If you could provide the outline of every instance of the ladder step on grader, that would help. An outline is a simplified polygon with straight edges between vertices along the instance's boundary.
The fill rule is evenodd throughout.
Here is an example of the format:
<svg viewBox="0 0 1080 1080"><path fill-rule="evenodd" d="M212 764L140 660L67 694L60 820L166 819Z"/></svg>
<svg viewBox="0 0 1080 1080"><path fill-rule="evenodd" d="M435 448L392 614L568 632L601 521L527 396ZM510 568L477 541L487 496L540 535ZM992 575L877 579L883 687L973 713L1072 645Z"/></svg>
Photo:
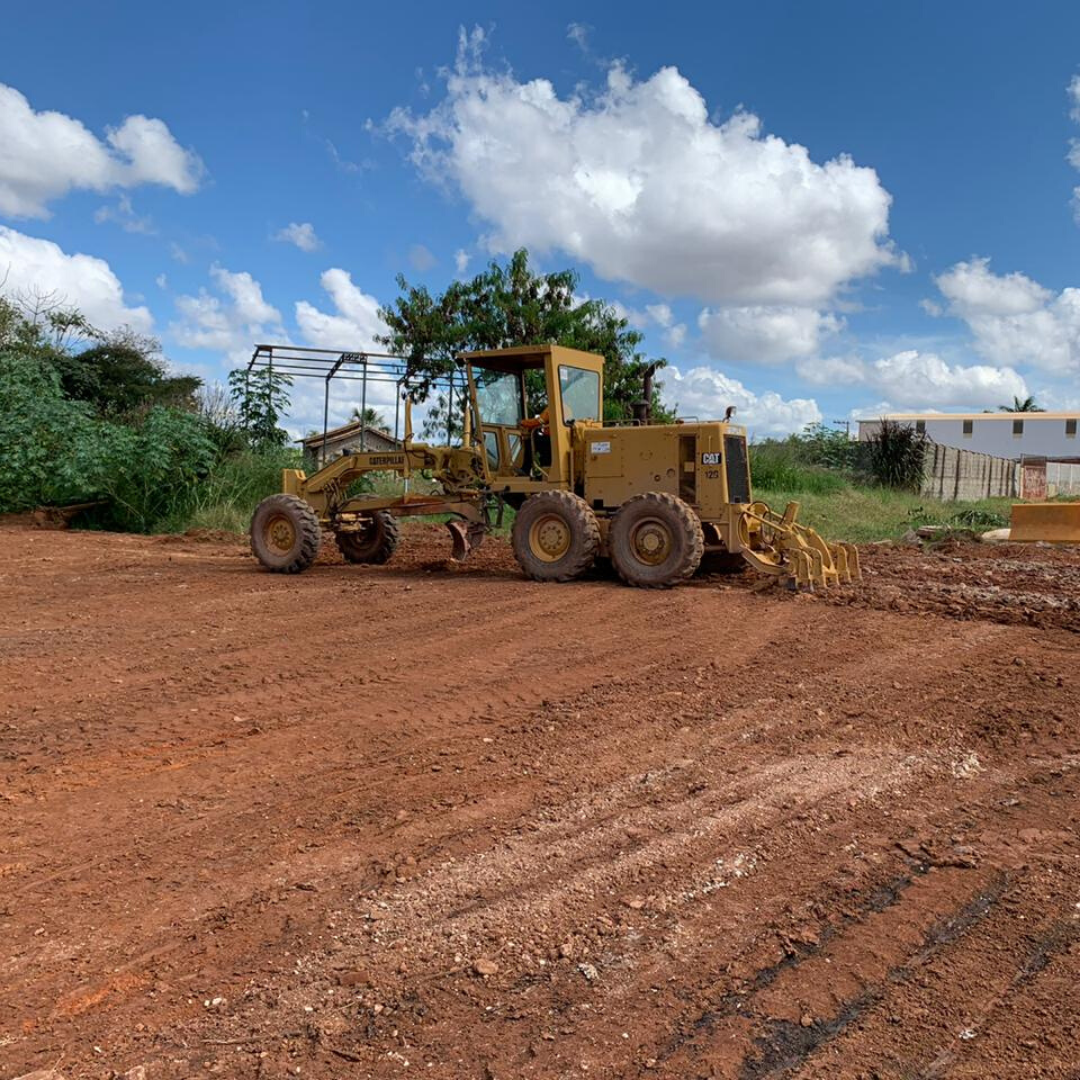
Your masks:
<svg viewBox="0 0 1080 1080"><path fill-rule="evenodd" d="M413 441L407 397L405 438L399 451L346 453L309 476L298 470L284 470L282 493L268 497L256 508L251 525L251 551L266 569L284 574L302 572L316 559L324 529L332 532L343 557L351 563L380 564L390 559L399 541L398 518L449 514L454 559L465 559L491 528L501 526L506 506L516 511L511 537L515 556L526 575L538 581L570 581L584 576L599 558L609 558L622 580L637 587L668 588L691 578L707 553L739 556L756 571L792 588L811 590L861 580L858 552L851 544L827 544L816 531L797 522L798 504L790 503L780 515L752 497L745 429L729 421L604 424L602 357L551 344L463 354L458 360L467 378L468 396L462 445L431 446ZM373 472L393 472L407 478L423 472L438 482L441 492L380 498L348 493L355 479Z"/></svg>

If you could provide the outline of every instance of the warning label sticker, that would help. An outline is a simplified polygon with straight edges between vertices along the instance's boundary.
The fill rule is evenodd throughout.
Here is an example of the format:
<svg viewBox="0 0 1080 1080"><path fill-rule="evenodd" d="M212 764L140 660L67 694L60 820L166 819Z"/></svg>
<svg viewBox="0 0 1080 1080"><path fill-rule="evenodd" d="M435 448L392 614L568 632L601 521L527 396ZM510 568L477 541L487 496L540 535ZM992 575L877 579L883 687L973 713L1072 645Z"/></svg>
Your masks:
<svg viewBox="0 0 1080 1080"><path fill-rule="evenodd" d="M591 444L590 449L593 454L611 454L611 441L596 441Z"/></svg>

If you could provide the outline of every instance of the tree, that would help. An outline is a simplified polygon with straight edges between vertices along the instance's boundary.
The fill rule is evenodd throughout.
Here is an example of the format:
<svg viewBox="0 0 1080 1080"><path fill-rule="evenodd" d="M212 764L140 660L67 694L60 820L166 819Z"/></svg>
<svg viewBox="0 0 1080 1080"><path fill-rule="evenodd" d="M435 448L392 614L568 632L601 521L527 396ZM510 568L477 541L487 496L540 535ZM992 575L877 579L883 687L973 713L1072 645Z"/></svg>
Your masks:
<svg viewBox="0 0 1080 1080"><path fill-rule="evenodd" d="M0 297L0 347L30 358L56 372L62 389L67 399L88 402L99 415L116 417L157 405L193 409L201 379L193 376L171 376L158 340L125 327L106 333L94 327L78 310L64 306L59 294L30 290L8 298Z"/></svg>
<svg viewBox="0 0 1080 1080"><path fill-rule="evenodd" d="M354 406L351 415L352 420L358 422L363 421L365 427L381 431L388 432L390 427L382 413L371 407L366 407L362 412L359 406Z"/></svg>
<svg viewBox="0 0 1080 1080"><path fill-rule="evenodd" d="M235 403L241 429L245 432L251 447L258 450L288 444L288 433L278 426L280 417L289 408L292 377L266 366L252 369L235 369L229 375L230 392Z"/></svg>
<svg viewBox="0 0 1080 1080"><path fill-rule="evenodd" d="M571 270L539 275L530 269L527 250L519 249L504 266L494 260L486 270L469 281L453 281L442 294L432 295L425 286L411 286L402 274L397 279L401 294L392 306L379 311L390 332L378 340L392 352L405 358L414 400L424 401L438 384L455 370L455 357L462 352L534 344L557 344L600 354L605 358L605 416L610 419L629 418L632 404L641 398L643 377L651 362L638 351L644 335L628 327L627 320L603 300L582 299L577 295L578 275ZM446 425L446 403L435 402L434 412L442 411L441 427ZM669 414L656 401L653 410L663 417ZM662 359L654 362L661 367L667 362Z"/></svg>
<svg viewBox="0 0 1080 1080"><path fill-rule="evenodd" d="M194 411L197 407L196 395L203 382L196 376L171 376L157 340L125 328L107 334L94 331L97 342L58 363L64 389L69 397L90 402L101 415L122 416L141 408L162 405Z"/></svg>
<svg viewBox="0 0 1080 1080"><path fill-rule="evenodd" d="M1014 396L1012 405L1007 404L999 406L998 412L1028 412L1033 413L1044 412L1045 410L1038 406L1034 397L1030 395L1023 399Z"/></svg>

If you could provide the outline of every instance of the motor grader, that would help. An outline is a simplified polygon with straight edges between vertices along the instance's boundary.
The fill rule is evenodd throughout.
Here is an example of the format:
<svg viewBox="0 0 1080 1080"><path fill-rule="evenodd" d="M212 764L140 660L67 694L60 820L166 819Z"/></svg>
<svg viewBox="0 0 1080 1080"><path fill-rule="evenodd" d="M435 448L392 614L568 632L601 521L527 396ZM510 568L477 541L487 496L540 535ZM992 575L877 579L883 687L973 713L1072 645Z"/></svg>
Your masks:
<svg viewBox="0 0 1080 1080"><path fill-rule="evenodd" d="M430 446L413 440L409 400L405 401L405 436L400 450L346 453L309 476L297 469L283 472L283 493L266 498L256 509L251 524L251 549L264 568L281 574L303 571L317 558L323 529L331 530L343 557L351 563L386 563L397 546L399 517L448 514L455 559L464 559L502 520L507 506L516 510L512 531L513 553L525 574L538 581L571 581L585 575L599 558L609 558L619 576L634 587L673 587L693 575L706 554L727 554L795 589L859 580L858 554L851 545L828 545L815 531L796 522L798 506L791 502L780 515L752 497L745 429L725 419L719 422L603 422L603 358L552 344L463 354L459 359L469 389L461 446ZM423 472L439 484L437 493L377 497L349 492L357 479L373 472L395 472L407 479ZM537 408L537 392L542 385L544 399Z"/></svg>

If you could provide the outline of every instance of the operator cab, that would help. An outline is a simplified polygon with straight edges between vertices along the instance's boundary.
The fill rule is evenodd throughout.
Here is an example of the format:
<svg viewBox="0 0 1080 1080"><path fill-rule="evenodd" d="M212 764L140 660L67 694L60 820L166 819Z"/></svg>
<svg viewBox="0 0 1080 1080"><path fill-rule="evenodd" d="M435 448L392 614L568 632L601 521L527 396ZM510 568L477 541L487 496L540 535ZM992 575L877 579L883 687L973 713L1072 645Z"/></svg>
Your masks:
<svg viewBox="0 0 1080 1080"><path fill-rule="evenodd" d="M602 422L602 361L596 356L557 346L542 345L464 354L459 358L466 367L472 411L473 440L483 445L485 464L492 477L514 480L513 488L525 491L528 481L543 483L566 481L570 475L571 426L576 423Z"/></svg>

